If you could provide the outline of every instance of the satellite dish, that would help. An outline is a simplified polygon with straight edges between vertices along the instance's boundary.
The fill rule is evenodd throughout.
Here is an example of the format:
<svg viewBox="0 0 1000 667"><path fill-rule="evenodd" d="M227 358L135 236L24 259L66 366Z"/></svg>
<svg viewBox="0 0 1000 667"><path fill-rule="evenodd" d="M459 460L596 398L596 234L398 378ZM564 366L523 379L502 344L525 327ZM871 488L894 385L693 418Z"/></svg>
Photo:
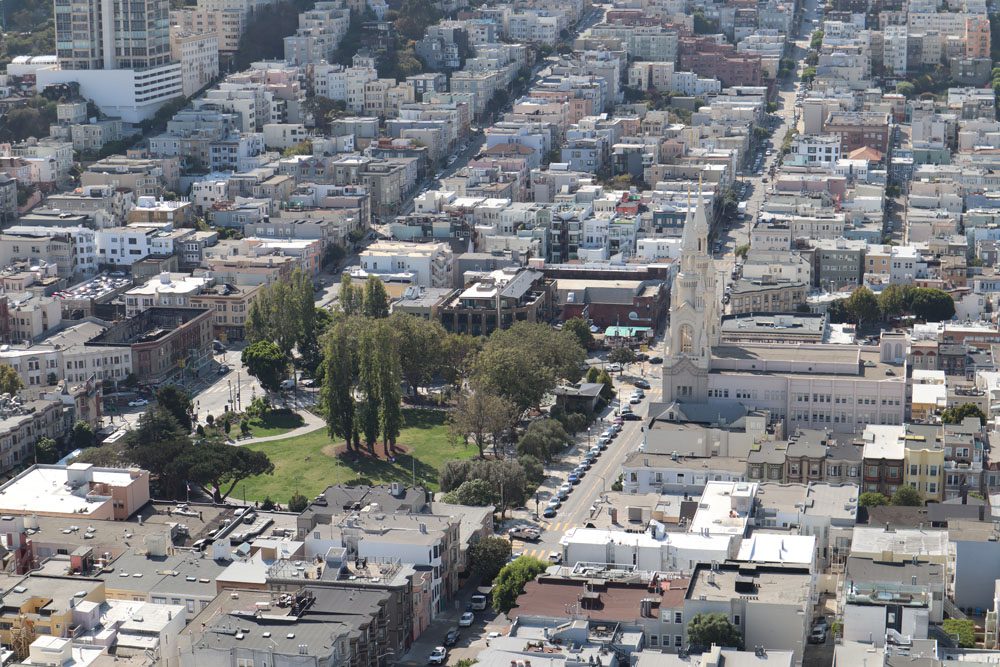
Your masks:
<svg viewBox="0 0 1000 667"><path fill-rule="evenodd" d="M639 317L638 313L634 311L630 311L628 315L628 319L631 321L635 321L639 319Z"/></svg>

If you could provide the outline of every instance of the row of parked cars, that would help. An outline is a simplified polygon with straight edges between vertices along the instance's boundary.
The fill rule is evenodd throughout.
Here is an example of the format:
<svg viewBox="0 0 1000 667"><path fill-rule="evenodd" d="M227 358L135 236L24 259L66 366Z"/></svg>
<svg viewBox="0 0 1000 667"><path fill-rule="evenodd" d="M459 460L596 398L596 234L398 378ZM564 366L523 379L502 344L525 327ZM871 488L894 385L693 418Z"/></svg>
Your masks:
<svg viewBox="0 0 1000 667"><path fill-rule="evenodd" d="M597 444L593 445L584 455L583 459L569 475L566 482L559 487L546 506L542 515L546 518L554 518L562 504L573 490L574 486L578 484L600 455L607 449L611 442L621 431L621 423L614 423L598 437Z"/></svg>

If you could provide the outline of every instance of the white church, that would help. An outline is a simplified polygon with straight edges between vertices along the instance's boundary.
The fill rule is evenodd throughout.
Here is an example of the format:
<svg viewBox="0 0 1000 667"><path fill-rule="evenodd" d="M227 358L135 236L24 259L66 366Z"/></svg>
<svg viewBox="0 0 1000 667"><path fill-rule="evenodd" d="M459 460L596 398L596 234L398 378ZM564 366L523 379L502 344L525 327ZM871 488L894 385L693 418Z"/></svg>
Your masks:
<svg viewBox="0 0 1000 667"><path fill-rule="evenodd" d="M663 404L650 409L659 420L707 422L733 418L751 411L767 411L772 422L783 422L787 433L799 428L827 428L835 432L856 432L871 424L903 424L907 406L905 344L896 336L886 335L879 346L834 343L722 344L721 339L720 287L719 272L708 250L709 225L700 195L695 213L685 221L679 271L672 285L669 329L663 367Z"/></svg>

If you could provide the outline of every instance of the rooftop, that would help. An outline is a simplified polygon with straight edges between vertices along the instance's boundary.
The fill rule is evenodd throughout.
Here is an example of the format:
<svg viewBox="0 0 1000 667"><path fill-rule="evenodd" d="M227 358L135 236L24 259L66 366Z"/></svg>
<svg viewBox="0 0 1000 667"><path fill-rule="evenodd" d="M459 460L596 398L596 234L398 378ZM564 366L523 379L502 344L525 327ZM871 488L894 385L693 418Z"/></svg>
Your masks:
<svg viewBox="0 0 1000 667"><path fill-rule="evenodd" d="M718 601L727 603L734 598L751 597L755 602L804 606L809 604L809 596L812 585L812 576L807 568L795 566L740 564L728 561L719 565L697 564L692 577L693 582L688 592L688 599Z"/></svg>
<svg viewBox="0 0 1000 667"><path fill-rule="evenodd" d="M887 531L884 527L876 527L856 526L853 531L853 538L851 550L852 555L873 556L887 553L905 556L946 557L948 553L948 531L933 529L891 529Z"/></svg>
<svg viewBox="0 0 1000 667"><path fill-rule="evenodd" d="M630 622L644 615L641 610L643 601L650 600L654 616L661 609L682 608L690 580L685 578L661 579L657 576L652 582L646 580L630 581L615 581L593 580L581 577L541 575L534 581L528 583L523 594L517 600L518 604L508 615L512 619L522 615L564 618L569 615L584 616L591 621Z"/></svg>
<svg viewBox="0 0 1000 667"><path fill-rule="evenodd" d="M46 465L33 466L9 482L0 487L0 512L70 515L79 515L82 520L88 515L103 508L111 499L112 489L128 487L144 475L148 478L148 473L135 469L99 468L85 463L75 463L68 466Z"/></svg>

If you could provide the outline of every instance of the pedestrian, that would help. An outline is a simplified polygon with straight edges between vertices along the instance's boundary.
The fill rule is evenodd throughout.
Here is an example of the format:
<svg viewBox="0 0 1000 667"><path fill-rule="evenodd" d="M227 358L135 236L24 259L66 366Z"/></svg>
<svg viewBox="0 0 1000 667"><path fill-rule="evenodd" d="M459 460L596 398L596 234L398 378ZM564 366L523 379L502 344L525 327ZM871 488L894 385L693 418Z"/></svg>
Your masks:
<svg viewBox="0 0 1000 667"><path fill-rule="evenodd" d="M198 516L199 514L199 520L203 522L203 516L202 511L199 511Z"/></svg>

